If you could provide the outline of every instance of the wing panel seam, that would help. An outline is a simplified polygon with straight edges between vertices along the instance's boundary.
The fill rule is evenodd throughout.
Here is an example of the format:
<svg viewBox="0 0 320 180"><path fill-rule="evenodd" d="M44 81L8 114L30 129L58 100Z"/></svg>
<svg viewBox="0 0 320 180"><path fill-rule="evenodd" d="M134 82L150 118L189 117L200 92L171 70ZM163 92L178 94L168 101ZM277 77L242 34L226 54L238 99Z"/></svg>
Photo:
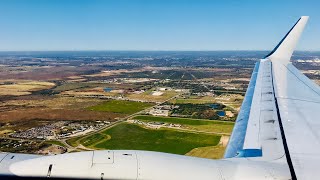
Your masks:
<svg viewBox="0 0 320 180"><path fill-rule="evenodd" d="M285 135L283 126L281 116L277 99L276 94L274 80L273 66L271 66L272 80L272 85L274 93L275 105L277 113L280 129L282 140L284 147L286 157L290 172L292 179L293 180L297 180L297 179L293 165L290 154L287 142Z"/></svg>

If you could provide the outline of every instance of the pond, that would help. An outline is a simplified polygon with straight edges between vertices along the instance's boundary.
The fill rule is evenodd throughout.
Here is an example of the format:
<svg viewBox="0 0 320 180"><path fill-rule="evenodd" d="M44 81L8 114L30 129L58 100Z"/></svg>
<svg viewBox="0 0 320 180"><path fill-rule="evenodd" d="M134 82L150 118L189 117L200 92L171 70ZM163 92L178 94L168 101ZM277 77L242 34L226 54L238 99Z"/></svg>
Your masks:
<svg viewBox="0 0 320 180"><path fill-rule="evenodd" d="M113 90L113 88L108 87L104 88L105 93L106 92L109 92Z"/></svg>
<svg viewBox="0 0 320 180"><path fill-rule="evenodd" d="M225 112L223 111L217 111L217 115L220 116L225 116Z"/></svg>

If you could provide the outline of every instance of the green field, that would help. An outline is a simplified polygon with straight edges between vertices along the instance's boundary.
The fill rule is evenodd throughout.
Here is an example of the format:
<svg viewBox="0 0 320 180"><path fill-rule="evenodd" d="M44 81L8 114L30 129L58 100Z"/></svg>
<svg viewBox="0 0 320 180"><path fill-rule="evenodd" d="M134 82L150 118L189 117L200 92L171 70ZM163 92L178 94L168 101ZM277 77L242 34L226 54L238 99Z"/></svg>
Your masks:
<svg viewBox="0 0 320 180"><path fill-rule="evenodd" d="M97 111L101 111L117 113L128 114L132 114L140 111L153 105L152 103L136 102L134 101L110 100L105 102L104 102L101 104L94 106L89 107L87 108L88 110Z"/></svg>
<svg viewBox="0 0 320 180"><path fill-rule="evenodd" d="M112 139L101 139L101 135L94 134L96 135L89 136L80 140L80 143L87 146L87 147L101 149L121 149L142 150L146 150L163 152L179 154L185 154L195 148L199 147L214 146L218 144L221 136L217 135L209 134L194 133L171 130L158 130L146 129L134 124L122 123L107 130L101 133L103 135L110 136Z"/></svg>
<svg viewBox="0 0 320 180"><path fill-rule="evenodd" d="M105 134L98 133L93 135L92 135L83 139L84 140L80 140L81 144L85 146L92 147L94 147L97 143L110 139L110 136Z"/></svg>
<svg viewBox="0 0 320 180"><path fill-rule="evenodd" d="M189 129L191 130L204 131L209 132L220 133L231 134L234 124L234 122L219 121L213 120L194 119L186 118L163 117L149 116L136 116L132 118L135 119L143 121L147 121L171 123L179 124L184 125Z"/></svg>

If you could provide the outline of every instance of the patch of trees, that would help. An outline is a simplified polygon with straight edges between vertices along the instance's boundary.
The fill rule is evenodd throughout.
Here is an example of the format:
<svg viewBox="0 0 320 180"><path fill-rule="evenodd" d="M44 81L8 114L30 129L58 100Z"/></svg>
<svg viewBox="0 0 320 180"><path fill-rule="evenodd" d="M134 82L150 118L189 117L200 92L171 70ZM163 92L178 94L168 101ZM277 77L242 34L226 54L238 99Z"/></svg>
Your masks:
<svg viewBox="0 0 320 180"><path fill-rule="evenodd" d="M190 117L200 119L217 119L221 118L217 115L216 110L221 110L226 107L225 106L221 104L215 104L214 110L209 104L193 104L189 103L191 104L175 104L179 106L179 108L177 108L173 109L172 114L177 115L188 117Z"/></svg>

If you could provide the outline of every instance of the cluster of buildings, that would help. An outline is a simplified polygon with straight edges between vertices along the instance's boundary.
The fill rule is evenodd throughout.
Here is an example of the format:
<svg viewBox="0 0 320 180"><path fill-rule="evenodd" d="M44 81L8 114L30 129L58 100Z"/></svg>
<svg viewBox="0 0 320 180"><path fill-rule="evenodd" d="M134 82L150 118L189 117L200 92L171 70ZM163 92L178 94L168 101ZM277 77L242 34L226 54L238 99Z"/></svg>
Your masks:
<svg viewBox="0 0 320 180"><path fill-rule="evenodd" d="M33 128L26 130L13 133L9 135L9 136L13 138L30 139L44 139L48 140L53 139L70 137L75 136L99 129L111 123L108 121L97 121L93 122L91 121L85 122L81 121L83 122L57 122L52 124L48 124L43 126Z"/></svg>
<svg viewBox="0 0 320 180"><path fill-rule="evenodd" d="M158 105L160 106L156 106L151 109L150 109L149 113L150 115L159 116L169 116L171 110L176 109L174 108L179 108L179 106L177 105Z"/></svg>
<svg viewBox="0 0 320 180"><path fill-rule="evenodd" d="M31 139L53 139L55 134L54 131L57 127L55 124L48 124L48 125L32 128L27 130L14 133L9 135L9 136L14 138Z"/></svg>
<svg viewBox="0 0 320 180"><path fill-rule="evenodd" d="M76 136L83 134L85 134L92 131L97 130L105 126L110 124L110 122L108 121L95 121L95 123L84 123L86 124L76 122L70 123L60 128L60 132L57 135L58 138L64 138Z"/></svg>

